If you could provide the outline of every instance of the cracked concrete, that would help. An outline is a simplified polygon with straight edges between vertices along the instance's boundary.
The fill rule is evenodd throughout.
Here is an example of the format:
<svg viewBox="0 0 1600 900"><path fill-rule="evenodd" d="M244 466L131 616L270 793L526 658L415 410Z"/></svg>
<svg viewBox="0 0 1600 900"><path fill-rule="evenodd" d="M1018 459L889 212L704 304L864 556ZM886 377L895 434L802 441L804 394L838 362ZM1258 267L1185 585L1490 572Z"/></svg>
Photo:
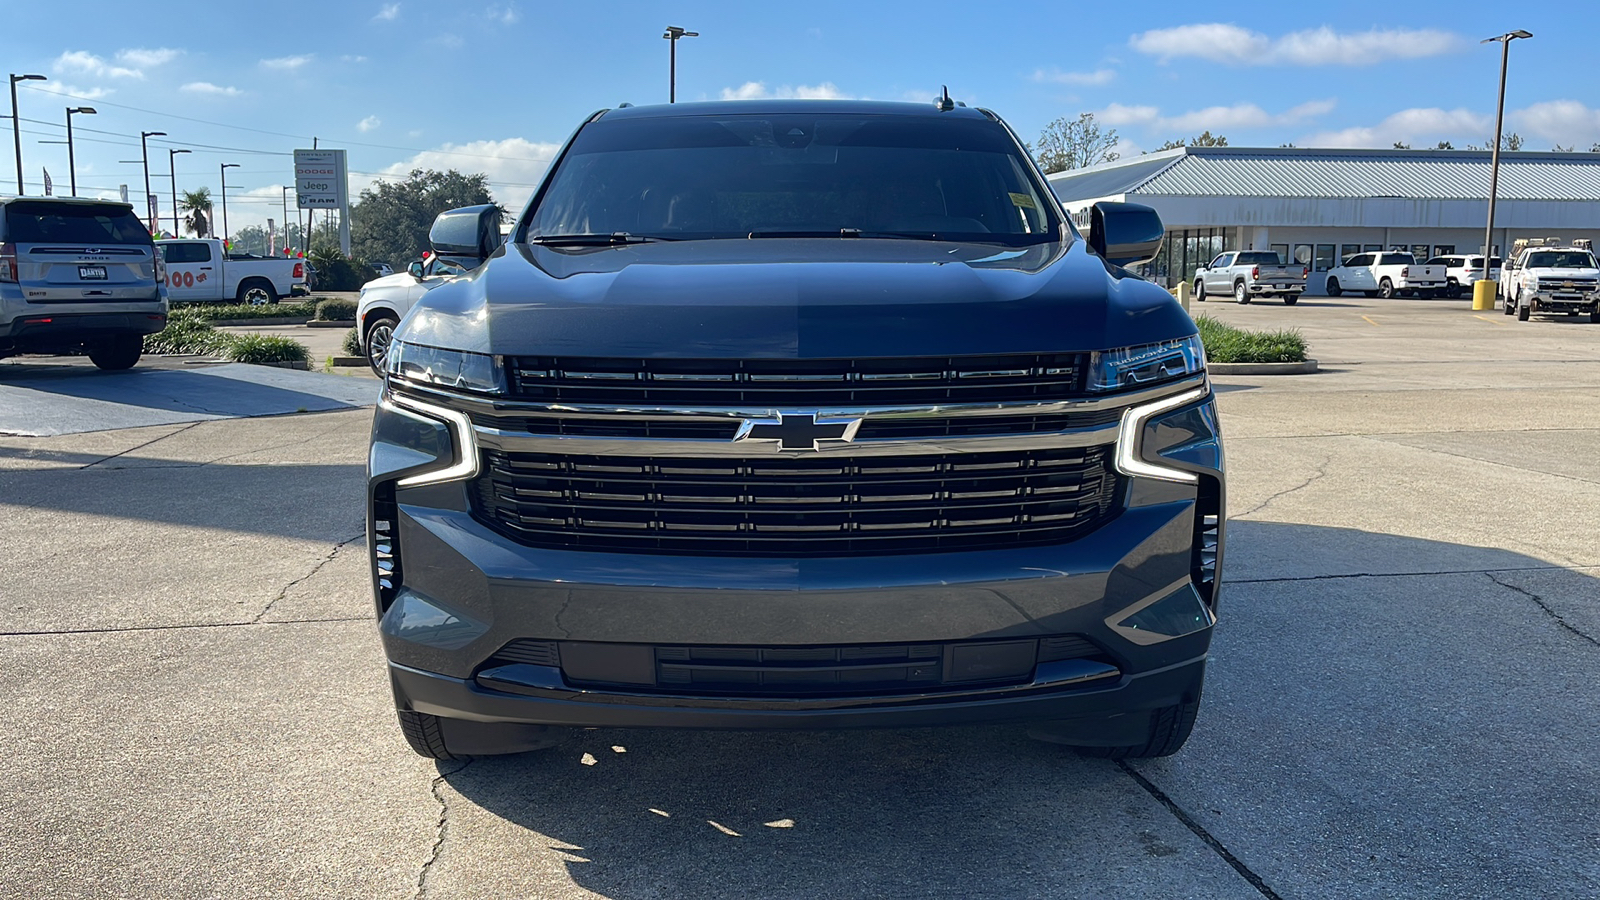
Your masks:
<svg viewBox="0 0 1600 900"><path fill-rule="evenodd" d="M459 774L471 765L472 759L439 764L439 775L431 782L431 793L438 805L438 820L435 838L427 858L423 863L418 872L414 897L420 900L428 895L428 879L431 870L440 857L448 837L450 805L450 801L442 792L448 789L447 782L448 778Z"/></svg>

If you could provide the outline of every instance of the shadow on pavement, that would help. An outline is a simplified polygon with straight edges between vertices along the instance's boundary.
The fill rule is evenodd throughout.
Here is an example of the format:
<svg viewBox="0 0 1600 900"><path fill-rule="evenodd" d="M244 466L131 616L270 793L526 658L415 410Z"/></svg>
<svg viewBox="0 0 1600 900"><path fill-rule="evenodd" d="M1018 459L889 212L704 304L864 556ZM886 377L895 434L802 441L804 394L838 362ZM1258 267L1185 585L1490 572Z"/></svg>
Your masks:
<svg viewBox="0 0 1600 900"><path fill-rule="evenodd" d="M1528 896L1594 896L1600 872L1550 864L1593 842L1593 809L1600 804L1600 764L1590 748L1596 727L1600 581L1506 550L1315 526L1235 521L1230 534L1230 565L1206 699L1193 740L1176 758L1133 764L1283 896L1466 897L1513 883ZM527 831L514 832L454 810L447 854L463 868L481 864L473 855L561 853L573 883L610 898L782 896L1257 896L1116 766L1031 741L1016 726L933 730L794 733L591 730L548 752L440 764L445 781L469 802ZM1165 888L1171 865L1202 881Z"/></svg>

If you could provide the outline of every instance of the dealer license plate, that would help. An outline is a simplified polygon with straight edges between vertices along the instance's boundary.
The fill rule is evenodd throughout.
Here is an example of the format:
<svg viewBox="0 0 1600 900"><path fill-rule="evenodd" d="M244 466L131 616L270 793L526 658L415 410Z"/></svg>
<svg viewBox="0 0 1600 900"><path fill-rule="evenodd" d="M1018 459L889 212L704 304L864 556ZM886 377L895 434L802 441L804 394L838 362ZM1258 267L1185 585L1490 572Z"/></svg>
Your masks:
<svg viewBox="0 0 1600 900"><path fill-rule="evenodd" d="M78 269L80 280L107 280L107 268L104 266L79 266Z"/></svg>

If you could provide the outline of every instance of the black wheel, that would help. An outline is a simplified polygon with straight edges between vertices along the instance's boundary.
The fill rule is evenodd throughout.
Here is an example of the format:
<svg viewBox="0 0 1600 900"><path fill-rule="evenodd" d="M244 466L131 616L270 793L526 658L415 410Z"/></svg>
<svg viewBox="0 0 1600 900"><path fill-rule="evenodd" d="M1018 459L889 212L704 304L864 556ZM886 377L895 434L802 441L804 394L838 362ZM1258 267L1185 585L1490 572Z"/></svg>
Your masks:
<svg viewBox="0 0 1600 900"><path fill-rule="evenodd" d="M1515 305L1510 297L1502 294L1499 297L1504 315L1510 316L1515 313Z"/></svg>
<svg viewBox="0 0 1600 900"><path fill-rule="evenodd" d="M1091 758L1120 759L1161 757L1173 755L1181 749L1191 734L1201 701L1197 697L1191 701L1157 710L1152 714L1148 737L1144 743L1130 746L1106 747L1081 747L1075 748L1080 755Z"/></svg>
<svg viewBox="0 0 1600 900"><path fill-rule="evenodd" d="M402 732L411 749L419 755L431 759L445 760L457 758L448 750L444 740L442 720L433 715L406 710L397 710L397 715Z"/></svg>
<svg viewBox="0 0 1600 900"><path fill-rule="evenodd" d="M1207 298L1204 279L1196 279L1194 287L1194 299L1198 302L1205 302Z"/></svg>
<svg viewBox="0 0 1600 900"><path fill-rule="evenodd" d="M1384 299L1392 299L1395 295L1394 285L1390 279L1385 278L1381 281L1377 294L1378 297Z"/></svg>
<svg viewBox="0 0 1600 900"><path fill-rule="evenodd" d="M90 344L87 348L89 358L100 370L125 370L134 366L142 356L143 338L139 335L116 335Z"/></svg>
<svg viewBox="0 0 1600 900"><path fill-rule="evenodd" d="M1283 296L1283 301L1285 305L1292 306L1298 302L1299 296L1298 294L1287 294Z"/></svg>
<svg viewBox="0 0 1600 900"><path fill-rule="evenodd" d="M1327 284L1326 292L1329 297L1339 297L1341 294L1341 288L1337 278L1329 278Z"/></svg>
<svg viewBox="0 0 1600 900"><path fill-rule="evenodd" d="M1597 309L1589 313L1589 322L1592 324L1600 324L1600 309Z"/></svg>
<svg viewBox="0 0 1600 900"><path fill-rule="evenodd" d="M387 353L392 342L394 330L399 321L391 316L380 315L369 322L363 344L369 365L380 378L384 373Z"/></svg>
<svg viewBox="0 0 1600 900"><path fill-rule="evenodd" d="M1519 302L1517 306L1517 317L1519 321L1528 321L1530 316L1531 309L1530 306L1523 305Z"/></svg>
<svg viewBox="0 0 1600 900"><path fill-rule="evenodd" d="M1249 304L1251 299L1244 282L1240 281L1235 284L1234 289L1234 297L1236 302L1242 305Z"/></svg>
<svg viewBox="0 0 1600 900"><path fill-rule="evenodd" d="M1462 286L1456 280L1449 280L1446 294L1449 298L1456 299L1460 298L1464 292Z"/></svg>
<svg viewBox="0 0 1600 900"><path fill-rule="evenodd" d="M241 283L237 295L237 301L242 304L257 306L278 303L278 295L270 282L260 278L251 278Z"/></svg>

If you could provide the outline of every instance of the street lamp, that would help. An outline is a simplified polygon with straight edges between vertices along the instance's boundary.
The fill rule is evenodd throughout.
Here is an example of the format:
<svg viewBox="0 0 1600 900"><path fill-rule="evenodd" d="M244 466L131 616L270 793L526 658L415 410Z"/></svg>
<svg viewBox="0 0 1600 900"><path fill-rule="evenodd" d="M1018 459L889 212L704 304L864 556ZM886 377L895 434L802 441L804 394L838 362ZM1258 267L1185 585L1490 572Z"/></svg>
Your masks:
<svg viewBox="0 0 1600 900"><path fill-rule="evenodd" d="M20 140L20 118L17 98L16 85L19 81L32 80L47 80L46 76L34 74L27 74L21 75L9 74L17 178L17 191L19 196L24 193L23 178L23 165Z"/></svg>
<svg viewBox="0 0 1600 900"><path fill-rule="evenodd" d="M154 212L150 210L150 190L146 138L153 136L166 136L165 132L141 132L141 151L147 211L148 230L153 234L158 227Z"/></svg>
<svg viewBox="0 0 1600 900"><path fill-rule="evenodd" d="M700 33L688 31L678 26L668 26L662 37L670 41L669 63L669 103L675 103L675 56L676 44L679 39L685 37L697 37Z"/></svg>
<svg viewBox="0 0 1600 900"><path fill-rule="evenodd" d="M173 233L175 237L180 235L175 174L175 155L192 153L190 149L177 149L169 148L169 173L172 190L172 204L174 228Z"/></svg>
<svg viewBox="0 0 1600 900"><path fill-rule="evenodd" d="M71 196L76 197L75 170L75 160L72 136L72 115L77 114L96 114L96 110L91 107L77 107L75 108L66 108L66 142L69 154L69 183Z"/></svg>
<svg viewBox="0 0 1600 900"><path fill-rule="evenodd" d="M239 167L241 164L232 164L224 163L220 165L220 171L221 185L220 192L222 199L223 230L220 236L225 245L228 238L226 202L226 169L232 167Z"/></svg>
<svg viewBox="0 0 1600 900"><path fill-rule="evenodd" d="M1533 34L1524 30L1519 30L1483 40L1479 43L1501 42L1502 46L1502 63L1500 77L1495 136L1491 152L1491 178L1488 199L1488 214L1483 248L1484 258L1484 280L1488 281L1492 259L1492 234L1495 214L1500 150L1502 135L1505 88L1510 44L1513 40L1531 38ZM1480 302L1475 294L1473 307L1488 309L1486 305L1480 307Z"/></svg>

